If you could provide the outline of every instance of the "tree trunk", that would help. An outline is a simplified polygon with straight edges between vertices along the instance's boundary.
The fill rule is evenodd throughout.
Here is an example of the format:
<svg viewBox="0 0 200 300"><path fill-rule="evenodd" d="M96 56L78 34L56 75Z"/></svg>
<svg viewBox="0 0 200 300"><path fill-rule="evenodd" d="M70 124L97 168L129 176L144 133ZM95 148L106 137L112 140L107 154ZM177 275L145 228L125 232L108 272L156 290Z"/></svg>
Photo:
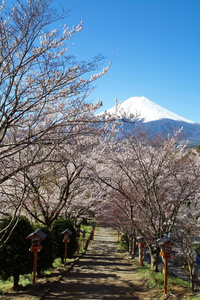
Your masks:
<svg viewBox="0 0 200 300"><path fill-rule="evenodd" d="M129 243L129 252L131 256L132 259L134 259L136 255L136 251L137 247L136 239L134 238L130 238Z"/></svg>
<svg viewBox="0 0 200 300"><path fill-rule="evenodd" d="M158 264L160 249L159 247L154 248L151 246L149 246L151 261L151 270L156 271L154 272L158 272Z"/></svg>
<svg viewBox="0 0 200 300"><path fill-rule="evenodd" d="M194 291L194 280L195 278L194 269L191 263L188 261L188 264L190 276L190 285L193 291Z"/></svg>
<svg viewBox="0 0 200 300"><path fill-rule="evenodd" d="M134 259L136 256L137 249L138 247L136 238L134 238L133 243L133 251L132 258Z"/></svg>
<svg viewBox="0 0 200 300"><path fill-rule="evenodd" d="M18 290L19 286L19 275L20 274L17 273L13 274L13 278L14 282L12 283L14 283L13 288L13 290Z"/></svg>

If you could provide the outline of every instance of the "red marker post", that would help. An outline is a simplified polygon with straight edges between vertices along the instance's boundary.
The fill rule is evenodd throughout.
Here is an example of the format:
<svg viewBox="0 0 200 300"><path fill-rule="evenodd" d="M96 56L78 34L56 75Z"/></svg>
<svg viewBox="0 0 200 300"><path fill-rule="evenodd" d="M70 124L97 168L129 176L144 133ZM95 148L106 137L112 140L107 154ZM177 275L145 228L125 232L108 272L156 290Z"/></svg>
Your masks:
<svg viewBox="0 0 200 300"><path fill-rule="evenodd" d="M140 266L143 267L143 249L146 245L146 244L142 236L138 236L137 239L139 243L138 245L140 248L140 259L139 257L140 261Z"/></svg>
<svg viewBox="0 0 200 300"><path fill-rule="evenodd" d="M68 244L70 241L70 235L72 234L72 230L71 232L68 228L60 234L64 235L63 236L63 241L65 244L64 260L64 263L66 267L67 253L67 248Z"/></svg>
<svg viewBox="0 0 200 300"><path fill-rule="evenodd" d="M35 291L36 273L37 269L37 254L42 248L41 241L45 239L46 238L46 234L41 231L40 228L34 232L30 234L25 238L30 239L31 239L31 248L28 250L34 253L33 270L33 294Z"/></svg>
<svg viewBox="0 0 200 300"><path fill-rule="evenodd" d="M173 257L172 254L172 246L176 246L174 242L172 241L168 235L165 235L164 237L157 240L157 244L158 243L160 247L161 245L161 250L160 255L163 257L164 261L164 293L166 296L167 292L167 282L168 264L168 259L171 259Z"/></svg>

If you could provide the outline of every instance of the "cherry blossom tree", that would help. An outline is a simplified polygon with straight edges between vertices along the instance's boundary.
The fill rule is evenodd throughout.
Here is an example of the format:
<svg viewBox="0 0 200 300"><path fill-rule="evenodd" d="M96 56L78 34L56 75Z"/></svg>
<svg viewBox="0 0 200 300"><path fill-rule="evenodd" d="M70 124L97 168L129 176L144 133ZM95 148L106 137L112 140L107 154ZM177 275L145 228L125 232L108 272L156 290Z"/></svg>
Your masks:
<svg viewBox="0 0 200 300"><path fill-rule="evenodd" d="M134 135L127 139L110 141L105 149L100 151L99 157L96 162L92 167L97 180L101 180L102 184L108 187L112 202L111 207L118 207L121 211L123 216L127 215L127 222L132 221L132 225L135 230L136 234L143 236L149 248L151 257L151 268L157 270L157 263L160 250L156 242L158 238L171 231L175 224L182 205L193 202L197 198L199 187L199 157L190 150L186 149L185 144L178 143L178 132L176 136L166 138L158 136L150 139L144 134L139 136Z"/></svg>
<svg viewBox="0 0 200 300"><path fill-rule="evenodd" d="M96 204L101 195L101 190L96 188L89 177L86 171L87 165L86 155L85 151L89 151L92 146L95 139L94 131L90 140L90 143L88 135L82 142L82 147L80 139L79 142L74 138L70 145L60 145L57 152L55 149L48 161L45 161L36 167L31 167L21 176L26 178L28 187L25 201L24 199L23 207L34 220L50 227L54 220L58 218L58 216L64 216L67 218L72 218L76 220L78 218L85 217Z"/></svg>
<svg viewBox="0 0 200 300"><path fill-rule="evenodd" d="M172 236L180 250L180 257L185 259L188 265L190 276L191 287L194 291L195 275L195 266L197 254L200 255L200 208L199 197L198 200L191 203L183 207L177 219L175 226L172 231Z"/></svg>
<svg viewBox="0 0 200 300"><path fill-rule="evenodd" d="M47 0L17 0L15 5L11 8L3 1L0 10L0 112L0 166L1 170L0 179L1 206L0 215L5 214L8 206L13 208L13 219L7 228L12 228L16 215L20 213L27 189L31 184L27 177L28 169L47 161L61 142L70 143L74 136L82 135L88 132L89 127L84 125L94 122L94 111L100 106L100 102L94 103L88 103L86 98L93 89L92 83L105 74L109 67L105 68L101 72L93 74L104 60L103 55L97 55L89 61L77 61L75 57L69 54L72 37L82 30L82 22L70 29L66 24L59 30L51 29L56 21L64 19L68 15L68 11L60 13L51 7L51 1ZM20 183L25 182L19 187L15 185L20 175ZM25 188L24 192L18 193L17 188ZM9 204L15 202L13 206Z"/></svg>
<svg viewBox="0 0 200 300"><path fill-rule="evenodd" d="M52 161L49 163L42 163L39 168L30 168L26 175L27 180L30 185L29 190L27 194L27 198L24 202L23 205L26 210L31 217L38 222L46 225L50 227L54 220L57 219L59 215L68 209L72 201L74 196L76 195L78 186L77 181L79 182L79 176L84 166L72 161L68 157L58 163Z"/></svg>

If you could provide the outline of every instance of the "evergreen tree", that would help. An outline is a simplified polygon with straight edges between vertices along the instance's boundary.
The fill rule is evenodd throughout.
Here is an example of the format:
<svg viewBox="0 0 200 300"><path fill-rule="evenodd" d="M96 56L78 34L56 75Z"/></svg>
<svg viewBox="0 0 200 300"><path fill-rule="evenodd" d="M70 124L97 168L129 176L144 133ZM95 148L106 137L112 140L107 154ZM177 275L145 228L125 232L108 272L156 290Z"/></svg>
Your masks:
<svg viewBox="0 0 200 300"><path fill-rule="evenodd" d="M30 240L25 239L30 233L34 231L34 230L28 219L24 217L19 217L18 222L11 235L8 241L1 250L0 255L0 275L1 279L6 280L13 276L14 282L13 289L19 289L19 277L23 274L27 274L31 272L33 267L33 259L29 251L30 247ZM0 232L9 224L11 217L7 217L0 222Z"/></svg>

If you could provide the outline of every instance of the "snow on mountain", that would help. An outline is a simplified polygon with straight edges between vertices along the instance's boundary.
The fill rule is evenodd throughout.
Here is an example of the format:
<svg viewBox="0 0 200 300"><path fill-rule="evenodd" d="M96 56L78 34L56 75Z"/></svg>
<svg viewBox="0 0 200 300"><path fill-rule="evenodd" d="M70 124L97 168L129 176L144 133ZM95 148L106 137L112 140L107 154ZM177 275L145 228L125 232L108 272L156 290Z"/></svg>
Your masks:
<svg viewBox="0 0 200 300"><path fill-rule="evenodd" d="M115 115L119 120L126 120L131 119L134 121L136 117L138 122L122 122L122 127L119 131L118 136L122 137L123 133L131 133L136 127L141 129L142 128L146 130L151 134L158 133L171 134L182 128L182 133L184 140L187 140L191 146L200 145L200 123L197 123L182 117L160 106L148 99L144 97L132 97L127 100L106 111L107 113ZM98 115L102 115L102 113Z"/></svg>
<svg viewBox="0 0 200 300"><path fill-rule="evenodd" d="M107 110L108 113L113 114L117 113L117 117L118 115L120 119L124 116L129 117L130 115L137 116L137 118L143 121L144 123L164 119L168 119L178 121L186 122L191 124L195 124L195 122L191 121L180 116L168 110L153 102L147 98L142 96L143 97L132 97L125 101L118 104L117 109L116 107L110 108L112 109Z"/></svg>

